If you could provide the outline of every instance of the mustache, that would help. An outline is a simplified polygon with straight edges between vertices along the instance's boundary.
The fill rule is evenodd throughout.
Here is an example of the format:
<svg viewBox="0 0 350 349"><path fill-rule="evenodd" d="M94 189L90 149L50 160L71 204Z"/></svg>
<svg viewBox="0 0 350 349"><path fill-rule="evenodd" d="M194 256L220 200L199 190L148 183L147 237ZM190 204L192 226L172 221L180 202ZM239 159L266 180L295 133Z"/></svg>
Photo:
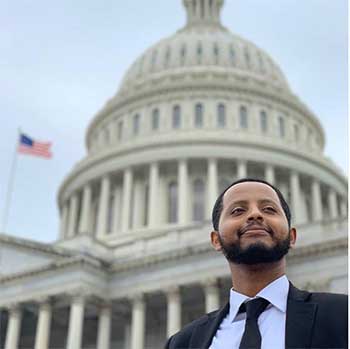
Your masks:
<svg viewBox="0 0 350 349"><path fill-rule="evenodd" d="M240 237L247 231L253 229L259 229L264 230L272 236L274 235L274 233L272 229L268 226L266 225L254 222L249 224L248 224L238 230L237 233L238 237Z"/></svg>

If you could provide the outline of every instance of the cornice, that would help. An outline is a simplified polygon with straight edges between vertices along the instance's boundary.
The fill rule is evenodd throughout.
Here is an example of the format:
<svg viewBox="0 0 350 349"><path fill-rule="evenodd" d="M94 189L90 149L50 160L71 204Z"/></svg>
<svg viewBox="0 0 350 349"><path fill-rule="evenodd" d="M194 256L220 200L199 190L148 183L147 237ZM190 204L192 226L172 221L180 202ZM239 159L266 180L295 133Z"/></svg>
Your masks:
<svg viewBox="0 0 350 349"><path fill-rule="evenodd" d="M211 252L215 253L209 243L204 243L197 245L188 247L164 253L135 260L123 261L123 263L117 262L109 268L109 271L114 273L119 272L124 272L129 270L133 270L150 266L166 262L178 260L187 257L192 257L196 255L206 254ZM346 237L334 240L297 247L288 255L287 259L294 262L304 258L310 258L327 254L338 254L340 250L347 251L348 245L348 240Z"/></svg>
<svg viewBox="0 0 350 349"><path fill-rule="evenodd" d="M102 262L87 256L78 255L62 260L58 260L40 267L35 268L20 272L0 277L0 285L19 280L33 277L44 274L46 273L64 269L75 266L85 267L89 267L100 272L106 270L106 264Z"/></svg>
<svg viewBox="0 0 350 349"><path fill-rule="evenodd" d="M12 236L4 234L0 234L0 244L6 244L11 245L23 249L27 249L57 257L71 257L73 253L66 249L60 247L54 246L49 243L43 243Z"/></svg>

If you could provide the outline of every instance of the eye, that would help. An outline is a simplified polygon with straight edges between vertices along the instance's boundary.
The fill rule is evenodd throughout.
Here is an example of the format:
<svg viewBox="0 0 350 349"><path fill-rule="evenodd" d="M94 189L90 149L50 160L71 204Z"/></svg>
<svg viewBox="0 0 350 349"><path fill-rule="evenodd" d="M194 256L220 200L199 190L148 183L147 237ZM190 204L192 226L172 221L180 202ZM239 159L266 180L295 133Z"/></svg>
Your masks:
<svg viewBox="0 0 350 349"><path fill-rule="evenodd" d="M232 215L238 215L244 212L244 209L241 207L236 207L238 208L234 208L231 212Z"/></svg>
<svg viewBox="0 0 350 349"><path fill-rule="evenodd" d="M262 209L265 211L270 213L274 212L273 213L277 212L275 208L271 206L267 206Z"/></svg>

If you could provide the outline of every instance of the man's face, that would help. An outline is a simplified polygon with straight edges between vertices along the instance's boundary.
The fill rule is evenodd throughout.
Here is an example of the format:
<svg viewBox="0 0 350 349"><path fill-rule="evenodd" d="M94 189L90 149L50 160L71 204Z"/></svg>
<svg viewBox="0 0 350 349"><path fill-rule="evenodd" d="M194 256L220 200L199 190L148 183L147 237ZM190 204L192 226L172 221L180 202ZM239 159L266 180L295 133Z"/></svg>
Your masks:
<svg viewBox="0 0 350 349"><path fill-rule="evenodd" d="M255 182L244 182L235 185L226 192L223 198L223 208L219 222L219 232L212 232L212 243L215 249L222 251L228 260L233 263L242 264L247 264L270 263L280 260L288 251L290 246L294 245L296 236L295 228L289 231L288 222L277 194L271 187L263 183Z"/></svg>

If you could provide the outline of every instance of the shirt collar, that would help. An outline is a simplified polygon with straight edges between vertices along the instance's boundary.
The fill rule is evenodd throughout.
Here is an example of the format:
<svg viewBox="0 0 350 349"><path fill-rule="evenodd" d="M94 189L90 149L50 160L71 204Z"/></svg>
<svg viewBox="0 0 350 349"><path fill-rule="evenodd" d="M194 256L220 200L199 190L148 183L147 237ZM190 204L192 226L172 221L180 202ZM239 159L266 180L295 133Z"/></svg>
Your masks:
<svg viewBox="0 0 350 349"><path fill-rule="evenodd" d="M284 313L286 312L288 292L289 290L289 283L287 277L284 275L269 284L257 294L254 298L260 297L267 300L274 306ZM232 322L234 320L238 312L239 308L242 303L252 299L252 298L242 294L232 289L230 291L230 304L229 317Z"/></svg>

